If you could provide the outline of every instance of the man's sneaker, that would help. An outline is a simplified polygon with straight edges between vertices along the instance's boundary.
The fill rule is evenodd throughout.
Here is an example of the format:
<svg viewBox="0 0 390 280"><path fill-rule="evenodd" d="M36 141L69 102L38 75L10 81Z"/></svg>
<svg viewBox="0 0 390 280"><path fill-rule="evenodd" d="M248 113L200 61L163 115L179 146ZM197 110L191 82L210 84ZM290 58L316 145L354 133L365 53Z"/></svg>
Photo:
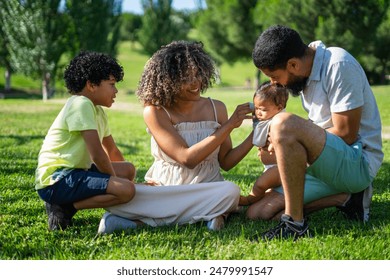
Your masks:
<svg viewBox="0 0 390 280"><path fill-rule="evenodd" d="M304 223L302 226L296 223L289 215L283 214L281 217L280 222L277 226L263 233L262 233L261 237L264 241L268 241L274 239L288 239L292 237L295 242L298 238L305 237L312 237L308 229L308 224L305 218Z"/></svg>
<svg viewBox="0 0 390 280"><path fill-rule="evenodd" d="M99 224L98 230L98 234L109 234L114 232L117 231L129 229L133 229L137 228L137 223L131 220L117 216L109 212L105 212Z"/></svg>
<svg viewBox="0 0 390 280"><path fill-rule="evenodd" d="M48 226L49 230L65 230L67 227L72 225L72 218L75 214L78 211L71 204L67 205L61 205L53 204L46 202L45 203L46 212L48 216Z"/></svg>
<svg viewBox="0 0 390 280"><path fill-rule="evenodd" d="M372 184L370 184L369 187L362 191L357 193L351 194L350 199L346 202L344 206L336 206L345 216L348 219L357 221L368 222L369 218L370 208L372 196Z"/></svg>

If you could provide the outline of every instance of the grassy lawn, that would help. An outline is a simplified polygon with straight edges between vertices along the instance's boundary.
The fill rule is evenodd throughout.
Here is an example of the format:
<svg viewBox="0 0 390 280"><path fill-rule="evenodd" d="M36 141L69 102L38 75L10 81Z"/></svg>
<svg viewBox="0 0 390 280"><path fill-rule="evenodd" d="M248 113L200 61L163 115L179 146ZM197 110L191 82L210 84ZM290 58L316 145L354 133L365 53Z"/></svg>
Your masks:
<svg viewBox="0 0 390 280"><path fill-rule="evenodd" d="M209 232L203 224L154 228L146 227L126 232L103 236L96 236L98 224L104 210L100 209L79 211L74 218L74 226L65 231L51 232L47 231L47 218L43 204L34 190L33 184L38 152L48 128L64 103L64 99L54 99L44 103L40 100L6 99L0 101L0 260L190 260L390 260L389 240L390 236L390 158L390 140L383 140L385 160L374 183L374 193L372 207L372 217L369 223L365 224L346 220L332 208L312 214L310 221L311 228L315 231L315 237L311 239L303 239L296 242L278 240L267 243L252 243L249 239L254 233L263 231L276 224L273 222L247 220L243 214L234 214L228 221L226 228L219 232ZM142 109L135 96L127 94L123 89L112 109L107 109L112 132L126 159L134 163L138 170L137 181L143 181L143 176L152 162L149 146L149 140L141 114ZM233 181L241 187L243 193L247 193L262 169L254 148L249 155L231 171L223 173L226 179ZM221 100L227 104L229 112L233 111L236 105L251 100L252 91L228 91L220 89L214 89L205 94ZM388 87L373 87L380 109L384 128L390 127L389 91ZM238 144L250 132L250 125L243 125L232 133L233 144ZM298 99L291 98L287 109L304 116Z"/></svg>

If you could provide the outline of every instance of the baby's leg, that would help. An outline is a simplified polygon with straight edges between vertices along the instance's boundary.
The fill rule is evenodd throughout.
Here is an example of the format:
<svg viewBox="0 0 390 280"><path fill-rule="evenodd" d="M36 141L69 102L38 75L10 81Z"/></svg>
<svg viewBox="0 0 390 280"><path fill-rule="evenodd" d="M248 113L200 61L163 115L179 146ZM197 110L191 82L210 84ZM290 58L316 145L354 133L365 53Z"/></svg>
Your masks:
<svg viewBox="0 0 390 280"><path fill-rule="evenodd" d="M241 196L240 199L240 205L249 205L254 203L262 199L267 189L273 188L277 187L281 185L281 182L277 166L273 166L265 171L263 173L256 181L254 184L250 193L248 196Z"/></svg>

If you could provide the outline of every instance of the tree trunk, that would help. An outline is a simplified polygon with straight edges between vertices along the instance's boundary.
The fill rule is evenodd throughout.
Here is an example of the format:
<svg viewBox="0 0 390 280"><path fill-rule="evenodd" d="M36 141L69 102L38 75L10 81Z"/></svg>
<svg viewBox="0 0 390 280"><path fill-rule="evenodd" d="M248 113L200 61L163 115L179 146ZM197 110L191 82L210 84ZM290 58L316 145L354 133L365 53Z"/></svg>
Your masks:
<svg viewBox="0 0 390 280"><path fill-rule="evenodd" d="M11 91L11 70L8 68L5 69L5 75L4 73L5 77L5 92L7 92Z"/></svg>
<svg viewBox="0 0 390 280"><path fill-rule="evenodd" d="M258 88L260 84L261 72L258 68L256 71L255 79L255 83L254 87L255 85L255 90Z"/></svg>
<svg viewBox="0 0 390 280"><path fill-rule="evenodd" d="M45 73L42 80L42 97L43 101L47 101L49 96L50 88L50 73Z"/></svg>

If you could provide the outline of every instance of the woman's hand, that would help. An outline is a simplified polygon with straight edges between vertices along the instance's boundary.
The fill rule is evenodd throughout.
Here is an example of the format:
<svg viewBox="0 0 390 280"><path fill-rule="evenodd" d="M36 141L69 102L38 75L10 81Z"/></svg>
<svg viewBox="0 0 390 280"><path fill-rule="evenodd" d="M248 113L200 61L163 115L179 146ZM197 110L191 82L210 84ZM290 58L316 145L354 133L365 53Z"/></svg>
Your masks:
<svg viewBox="0 0 390 280"><path fill-rule="evenodd" d="M244 119L252 119L252 115L247 115L250 113L252 113L252 110L248 101L247 103L241 104L237 106L235 110L231 116L228 121L234 128L240 127Z"/></svg>

